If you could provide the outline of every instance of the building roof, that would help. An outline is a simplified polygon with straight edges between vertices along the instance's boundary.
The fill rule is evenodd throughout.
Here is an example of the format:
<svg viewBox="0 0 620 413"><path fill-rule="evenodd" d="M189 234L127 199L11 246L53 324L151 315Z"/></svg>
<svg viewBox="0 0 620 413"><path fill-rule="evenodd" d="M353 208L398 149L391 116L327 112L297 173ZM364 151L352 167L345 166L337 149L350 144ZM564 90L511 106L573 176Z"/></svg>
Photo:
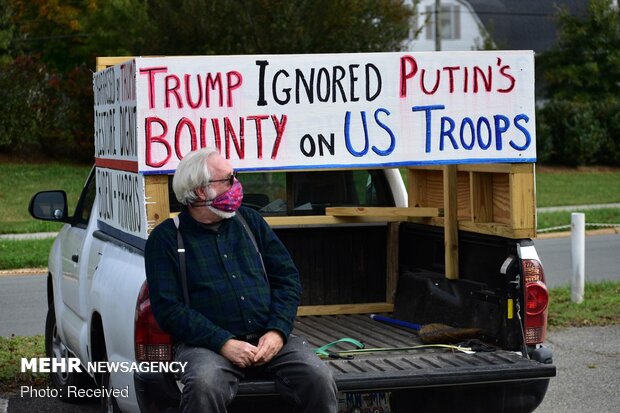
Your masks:
<svg viewBox="0 0 620 413"><path fill-rule="evenodd" d="M565 8L575 15L585 16L587 9L588 0L469 0L469 2L484 25L491 35L498 49L525 50L533 50L538 53L543 52L556 44L558 34L556 20L558 8Z"/></svg>

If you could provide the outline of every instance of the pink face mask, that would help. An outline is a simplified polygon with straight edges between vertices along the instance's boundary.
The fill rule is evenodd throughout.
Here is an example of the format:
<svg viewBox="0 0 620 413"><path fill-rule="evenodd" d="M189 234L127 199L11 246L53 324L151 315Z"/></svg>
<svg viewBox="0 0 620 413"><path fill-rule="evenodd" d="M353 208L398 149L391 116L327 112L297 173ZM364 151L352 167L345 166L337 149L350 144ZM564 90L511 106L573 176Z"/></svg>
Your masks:
<svg viewBox="0 0 620 413"><path fill-rule="evenodd" d="M243 195L243 190L242 186L239 181L235 179L234 183L228 191L218 196L210 201L210 206L221 211L228 212L233 212L237 210L242 203Z"/></svg>

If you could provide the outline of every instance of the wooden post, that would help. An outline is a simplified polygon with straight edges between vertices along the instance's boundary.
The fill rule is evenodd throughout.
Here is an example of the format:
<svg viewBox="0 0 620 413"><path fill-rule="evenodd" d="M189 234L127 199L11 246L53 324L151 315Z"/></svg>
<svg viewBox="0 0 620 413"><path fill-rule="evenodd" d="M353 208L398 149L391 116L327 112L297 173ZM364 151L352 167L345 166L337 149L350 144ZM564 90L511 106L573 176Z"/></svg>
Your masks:
<svg viewBox="0 0 620 413"><path fill-rule="evenodd" d="M458 250L458 220L457 187L457 165L447 165L443 167L443 185L444 207L444 234L445 256L445 274L448 279L459 279Z"/></svg>
<svg viewBox="0 0 620 413"><path fill-rule="evenodd" d="M388 223L387 242L387 254L386 277L386 303L394 303L394 300L397 286L399 265L398 267L399 257L398 241L399 235L399 222L394 222L392 223Z"/></svg>
<svg viewBox="0 0 620 413"><path fill-rule="evenodd" d="M147 230L149 233L156 226L170 216L170 210L168 186L169 175L147 175L145 178L145 190L146 204L147 222L148 226Z"/></svg>

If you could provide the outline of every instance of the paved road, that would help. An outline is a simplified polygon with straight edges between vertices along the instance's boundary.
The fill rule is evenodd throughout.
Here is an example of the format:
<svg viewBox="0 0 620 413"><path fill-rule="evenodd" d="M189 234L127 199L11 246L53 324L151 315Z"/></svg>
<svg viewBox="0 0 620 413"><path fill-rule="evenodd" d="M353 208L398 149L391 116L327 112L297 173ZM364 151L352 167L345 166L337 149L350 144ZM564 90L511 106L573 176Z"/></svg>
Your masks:
<svg viewBox="0 0 620 413"><path fill-rule="evenodd" d="M553 350L554 362L557 368L557 376L551 382L546 397L535 413L559 413L568 412L591 413L614 413L620 411L620 392L618 392L618 383L620 383L620 325L603 327L573 328L549 333L548 344Z"/></svg>
<svg viewBox="0 0 620 413"><path fill-rule="evenodd" d="M587 236L585 242L585 276L586 282L596 282L606 280L620 280L620 235L615 234L611 235L597 235ZM563 285L570 285L572 276L571 259L571 240L569 236L562 238L540 239L535 240L535 245L544 267L547 285L552 288Z"/></svg>
<svg viewBox="0 0 620 413"><path fill-rule="evenodd" d="M46 278L44 275L19 275L15 276L0 276L0 336L10 336L13 334L17 336L30 336L44 333L47 309Z"/></svg>

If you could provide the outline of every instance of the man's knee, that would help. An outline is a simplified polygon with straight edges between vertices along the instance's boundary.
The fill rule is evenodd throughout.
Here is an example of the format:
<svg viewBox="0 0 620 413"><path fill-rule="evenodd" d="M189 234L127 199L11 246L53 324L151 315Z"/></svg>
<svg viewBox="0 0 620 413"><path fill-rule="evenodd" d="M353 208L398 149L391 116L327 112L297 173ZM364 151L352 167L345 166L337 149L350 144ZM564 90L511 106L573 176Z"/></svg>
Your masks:
<svg viewBox="0 0 620 413"><path fill-rule="evenodd" d="M185 347L181 353L177 354L177 358L187 362L186 369L182 374L180 379L184 387L183 392L199 395L203 395L209 399L228 400L232 400L236 394L237 382L237 378L227 364L222 362L218 356L205 349L197 348Z"/></svg>

